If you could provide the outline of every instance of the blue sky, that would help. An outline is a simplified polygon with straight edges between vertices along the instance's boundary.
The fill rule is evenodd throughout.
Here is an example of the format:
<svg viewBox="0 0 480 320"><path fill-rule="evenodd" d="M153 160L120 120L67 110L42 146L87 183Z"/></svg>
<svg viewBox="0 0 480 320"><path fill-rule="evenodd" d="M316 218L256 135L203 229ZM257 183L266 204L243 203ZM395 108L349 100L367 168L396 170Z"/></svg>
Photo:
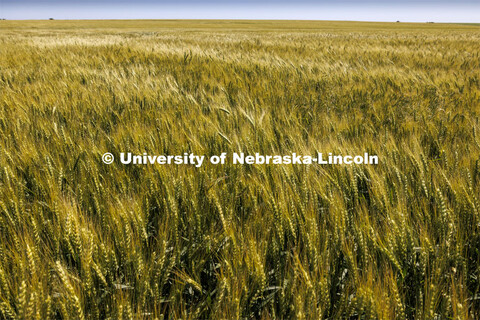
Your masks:
<svg viewBox="0 0 480 320"><path fill-rule="evenodd" d="M410 0L358 1L308 0L291 1L257 0L210 1L200 0L164 0L160 1L146 0L85 0L81 1L65 0L0 0L0 18L15 19L46 19L52 17L56 19L229 19L302 19L325 20L399 21L423 22L427 21L442 22L480 22L480 0L459 0L455 1L437 0L428 0L418 1Z"/></svg>

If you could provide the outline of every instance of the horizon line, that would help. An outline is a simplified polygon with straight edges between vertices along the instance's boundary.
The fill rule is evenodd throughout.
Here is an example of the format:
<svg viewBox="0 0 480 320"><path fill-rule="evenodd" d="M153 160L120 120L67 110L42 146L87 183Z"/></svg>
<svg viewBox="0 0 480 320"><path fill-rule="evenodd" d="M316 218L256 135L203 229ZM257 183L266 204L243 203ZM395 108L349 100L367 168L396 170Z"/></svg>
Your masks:
<svg viewBox="0 0 480 320"><path fill-rule="evenodd" d="M480 22L450 21L411 21L403 20L405 21L397 20L396 21L390 20L354 20L332 19L303 19L299 18L291 19L286 19L278 18L280 19L264 18L187 18L111 18L76 18L72 19L66 18L55 18L55 17L36 19L23 18L9 19L0 17L0 21L281 21L324 22L352 22L375 23L386 23L431 24L468 24L480 26Z"/></svg>

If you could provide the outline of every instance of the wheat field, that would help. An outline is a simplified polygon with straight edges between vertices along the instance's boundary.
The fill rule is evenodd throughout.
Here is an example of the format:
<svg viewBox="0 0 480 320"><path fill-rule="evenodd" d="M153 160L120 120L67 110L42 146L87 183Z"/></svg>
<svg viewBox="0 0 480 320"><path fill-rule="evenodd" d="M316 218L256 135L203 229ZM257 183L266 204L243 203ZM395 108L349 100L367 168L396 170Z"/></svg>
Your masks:
<svg viewBox="0 0 480 320"><path fill-rule="evenodd" d="M282 21L151 21L0 21L0 319L480 319L480 25ZM277 154L329 152L340 154L377 154L379 165L204 165L199 167L180 165L108 165L102 162L103 153L180 154L187 152L206 156L234 152Z"/></svg>

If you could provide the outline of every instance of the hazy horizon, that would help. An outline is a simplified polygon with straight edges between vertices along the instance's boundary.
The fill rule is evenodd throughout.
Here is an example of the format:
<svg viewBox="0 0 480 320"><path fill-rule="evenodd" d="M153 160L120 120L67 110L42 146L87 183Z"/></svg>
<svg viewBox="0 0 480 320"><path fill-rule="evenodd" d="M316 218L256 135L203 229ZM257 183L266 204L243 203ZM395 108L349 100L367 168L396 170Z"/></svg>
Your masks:
<svg viewBox="0 0 480 320"><path fill-rule="evenodd" d="M180 1L157 1L143 0L134 2L125 0L79 1L58 1L0 0L0 18L15 20L46 19L51 18L62 20L87 19L241 19L304 20L337 20L370 21L437 22L467 22L476 23L480 22L480 2L476 1L408 1L344 1L336 2L328 0L320 1L300 1L293 3L289 1L274 2L270 0L255 1L249 0L240 0L227 2L213 1L184 0Z"/></svg>

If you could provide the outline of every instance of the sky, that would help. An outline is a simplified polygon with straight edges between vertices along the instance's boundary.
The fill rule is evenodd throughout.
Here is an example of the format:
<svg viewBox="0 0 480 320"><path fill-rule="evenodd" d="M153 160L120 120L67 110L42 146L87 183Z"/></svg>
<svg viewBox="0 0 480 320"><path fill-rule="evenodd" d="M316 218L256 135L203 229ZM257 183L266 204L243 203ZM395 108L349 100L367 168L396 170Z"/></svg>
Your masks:
<svg viewBox="0 0 480 320"><path fill-rule="evenodd" d="M399 21L406 22L475 22L480 23L480 0L394 0L359 0L355 1L337 0L299 0L295 1L277 0L233 0L229 1L207 0L134 0L63 0L0 0L0 18L13 19L46 19L50 18L61 19L288 19L311 20Z"/></svg>

